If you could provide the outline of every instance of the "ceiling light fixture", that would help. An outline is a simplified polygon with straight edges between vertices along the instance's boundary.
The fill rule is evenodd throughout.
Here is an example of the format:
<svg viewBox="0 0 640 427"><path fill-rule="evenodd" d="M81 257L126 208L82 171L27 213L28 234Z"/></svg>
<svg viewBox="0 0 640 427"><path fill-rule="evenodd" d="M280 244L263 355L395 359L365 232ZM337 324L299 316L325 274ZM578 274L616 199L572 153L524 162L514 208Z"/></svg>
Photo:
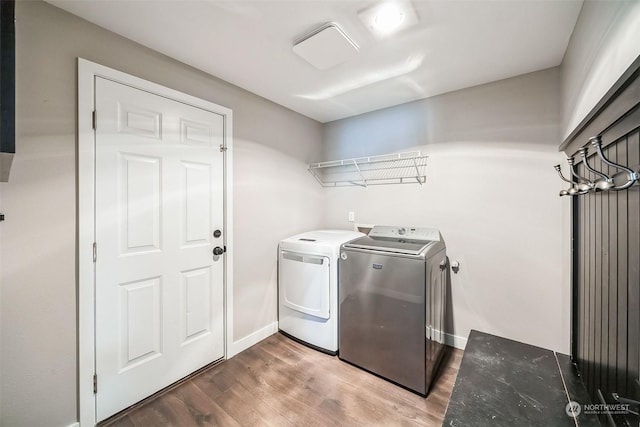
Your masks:
<svg viewBox="0 0 640 427"><path fill-rule="evenodd" d="M387 0L362 10L358 12L359 17L364 24L377 36L382 37L387 36L414 25L418 23L418 18L414 8L409 0Z"/></svg>
<svg viewBox="0 0 640 427"><path fill-rule="evenodd" d="M404 19L404 12L395 3L386 3L379 8L372 21L372 25L375 30L384 33L391 32L401 25Z"/></svg>

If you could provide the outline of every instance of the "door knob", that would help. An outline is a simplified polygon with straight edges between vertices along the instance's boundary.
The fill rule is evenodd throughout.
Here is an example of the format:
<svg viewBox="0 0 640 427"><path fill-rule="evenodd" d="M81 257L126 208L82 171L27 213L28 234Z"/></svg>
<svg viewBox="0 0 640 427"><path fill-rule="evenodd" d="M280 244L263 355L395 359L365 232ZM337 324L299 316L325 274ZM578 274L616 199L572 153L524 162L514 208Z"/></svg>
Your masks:
<svg viewBox="0 0 640 427"><path fill-rule="evenodd" d="M215 247L213 250L213 255L217 256L222 255L225 251L226 250L221 247Z"/></svg>

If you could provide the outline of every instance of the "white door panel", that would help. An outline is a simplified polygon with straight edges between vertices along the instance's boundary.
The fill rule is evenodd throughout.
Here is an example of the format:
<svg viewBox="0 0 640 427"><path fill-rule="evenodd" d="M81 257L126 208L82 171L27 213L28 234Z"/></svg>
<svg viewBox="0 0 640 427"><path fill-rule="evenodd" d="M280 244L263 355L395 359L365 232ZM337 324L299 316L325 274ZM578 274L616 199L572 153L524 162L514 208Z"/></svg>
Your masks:
<svg viewBox="0 0 640 427"><path fill-rule="evenodd" d="M223 229L223 154L219 149L224 137L223 116L104 79L96 77L96 233L97 251L96 274L96 369L98 377L97 420L102 420L148 396L205 365L224 356L223 307L223 262L212 254L213 246L223 246L223 238L213 238L213 230Z"/></svg>
<svg viewBox="0 0 640 427"><path fill-rule="evenodd" d="M119 285L118 289L119 299L119 318L115 319L121 327L120 333L122 344L120 348L120 360L119 373L162 354L161 349L162 334L161 315L161 276Z"/></svg>
<svg viewBox="0 0 640 427"><path fill-rule="evenodd" d="M212 229L210 208L212 197L211 176L213 172L210 164L191 162L181 162L181 184L182 188L181 213L182 238L181 243L183 246L206 245L210 244L211 238L210 230Z"/></svg>
<svg viewBox="0 0 640 427"><path fill-rule="evenodd" d="M117 174L120 186L118 204L125 212L119 210L119 214L123 214L122 222L119 226L121 255L156 250L160 250L161 231L160 227L161 209L161 178L162 163L161 158L123 153L118 153Z"/></svg>

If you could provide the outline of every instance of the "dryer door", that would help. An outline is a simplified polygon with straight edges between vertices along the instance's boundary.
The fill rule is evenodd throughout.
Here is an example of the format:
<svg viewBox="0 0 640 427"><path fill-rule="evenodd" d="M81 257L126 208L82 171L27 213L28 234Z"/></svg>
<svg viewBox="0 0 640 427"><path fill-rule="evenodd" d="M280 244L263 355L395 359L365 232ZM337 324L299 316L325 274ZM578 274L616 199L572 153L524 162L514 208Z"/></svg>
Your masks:
<svg viewBox="0 0 640 427"><path fill-rule="evenodd" d="M324 319L330 319L330 257L299 253L281 250L279 264L279 287L281 302L285 306L302 313Z"/></svg>

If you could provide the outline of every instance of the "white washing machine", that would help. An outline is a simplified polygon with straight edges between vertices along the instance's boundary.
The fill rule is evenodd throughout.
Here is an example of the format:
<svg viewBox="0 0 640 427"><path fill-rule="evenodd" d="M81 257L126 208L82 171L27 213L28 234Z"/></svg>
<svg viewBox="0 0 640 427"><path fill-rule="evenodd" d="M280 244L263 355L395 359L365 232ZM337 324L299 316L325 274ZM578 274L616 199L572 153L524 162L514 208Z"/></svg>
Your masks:
<svg viewBox="0 0 640 427"><path fill-rule="evenodd" d="M338 261L341 245L357 238L366 236L360 232L340 230L318 230L304 233L282 240L279 245L278 270L279 330L288 336L321 351L331 354L336 354L338 350Z"/></svg>

